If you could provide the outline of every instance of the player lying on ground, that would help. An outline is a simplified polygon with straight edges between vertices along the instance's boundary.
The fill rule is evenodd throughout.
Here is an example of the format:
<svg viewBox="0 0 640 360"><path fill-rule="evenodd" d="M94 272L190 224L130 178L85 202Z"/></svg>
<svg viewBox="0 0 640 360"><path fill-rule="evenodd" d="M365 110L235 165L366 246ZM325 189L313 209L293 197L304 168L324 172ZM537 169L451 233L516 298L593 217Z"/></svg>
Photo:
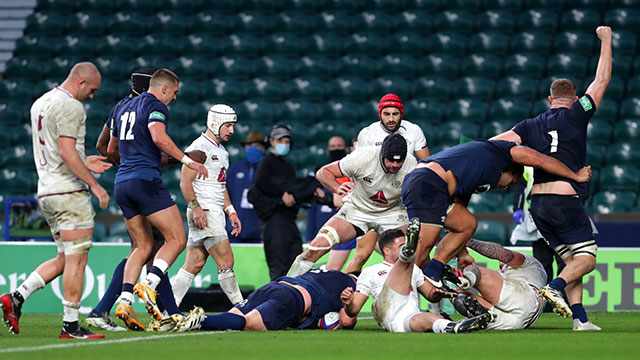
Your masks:
<svg viewBox="0 0 640 360"><path fill-rule="evenodd" d="M347 274L337 271L324 271L317 269L296 277L282 277L263 286L251 293L248 298L227 312L215 315L206 315L202 308L197 307L176 327L176 331L201 330L245 330L249 331L280 330L290 327L299 329L303 329L316 327L320 318L330 312L341 312L340 321L340 328L354 328L357 318L346 316L340 296L344 289L355 286L357 279L354 274Z"/></svg>
<svg viewBox="0 0 640 360"><path fill-rule="evenodd" d="M456 322L446 319L442 315L420 311L418 292L429 301L434 302L441 300L446 294L443 290L436 288L427 281L419 268L414 264L415 252L417 246L420 224L418 219L414 218L407 229L406 243L404 233L398 229L387 230L380 235L378 241L384 257L383 262L364 269L358 280L355 293L352 287L345 289L340 296L345 306L346 315L356 317L370 295L373 297L372 314L379 325L386 330L392 332L421 332L432 331L436 333L459 333L468 332L484 329L492 318L486 311L474 317Z"/></svg>

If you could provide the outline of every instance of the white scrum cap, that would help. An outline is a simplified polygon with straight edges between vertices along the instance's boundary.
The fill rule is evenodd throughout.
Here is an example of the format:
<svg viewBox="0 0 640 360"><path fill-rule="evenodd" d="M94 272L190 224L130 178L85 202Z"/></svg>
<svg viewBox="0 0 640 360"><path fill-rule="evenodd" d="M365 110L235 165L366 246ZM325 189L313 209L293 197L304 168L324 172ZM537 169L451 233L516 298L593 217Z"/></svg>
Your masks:
<svg viewBox="0 0 640 360"><path fill-rule="evenodd" d="M217 104L212 106L209 110L207 118L207 126L213 133L217 137L219 137L220 133L219 134L220 128L223 124L233 122L233 123L237 122L237 117L236 113L233 108L227 105L223 104Z"/></svg>

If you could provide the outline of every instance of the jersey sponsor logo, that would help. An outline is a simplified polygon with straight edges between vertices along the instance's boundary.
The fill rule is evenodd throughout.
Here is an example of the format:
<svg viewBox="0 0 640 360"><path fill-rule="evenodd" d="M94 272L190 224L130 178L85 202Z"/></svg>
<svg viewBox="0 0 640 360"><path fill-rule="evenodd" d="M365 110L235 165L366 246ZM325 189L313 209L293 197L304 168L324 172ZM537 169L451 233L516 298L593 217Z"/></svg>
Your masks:
<svg viewBox="0 0 640 360"><path fill-rule="evenodd" d="M218 156L216 154L212 154L211 159L213 161L219 161Z"/></svg>
<svg viewBox="0 0 640 360"><path fill-rule="evenodd" d="M165 115L162 113L158 111L153 111L149 116L149 120L156 120L165 121Z"/></svg>
<svg viewBox="0 0 640 360"><path fill-rule="evenodd" d="M584 111L588 111L592 109L592 105L588 98L585 96L583 96L583 97L579 99L579 101L584 110Z"/></svg>
<svg viewBox="0 0 640 360"><path fill-rule="evenodd" d="M388 203L388 201L385 196L383 191L381 190L377 192L377 193L370 197L371 200L375 202L380 204L387 205Z"/></svg>
<svg viewBox="0 0 640 360"><path fill-rule="evenodd" d="M217 181L220 182L226 182L226 168L224 167L222 167L219 174L218 175Z"/></svg>
<svg viewBox="0 0 640 360"><path fill-rule="evenodd" d="M363 179L362 180L369 184L372 184L373 180L371 177L363 177Z"/></svg>
<svg viewBox="0 0 640 360"><path fill-rule="evenodd" d="M378 272L378 276L382 276L386 274L387 274L388 271L386 270L382 270Z"/></svg>

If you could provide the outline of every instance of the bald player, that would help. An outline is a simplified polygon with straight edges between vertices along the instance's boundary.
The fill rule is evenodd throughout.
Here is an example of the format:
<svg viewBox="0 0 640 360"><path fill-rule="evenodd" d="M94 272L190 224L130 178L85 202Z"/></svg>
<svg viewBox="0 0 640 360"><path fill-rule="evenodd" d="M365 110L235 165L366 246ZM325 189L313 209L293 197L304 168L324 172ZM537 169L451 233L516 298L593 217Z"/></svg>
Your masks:
<svg viewBox="0 0 640 360"><path fill-rule="evenodd" d="M40 264L14 292L0 297L4 321L12 333L19 334L19 321L21 306L31 294L62 274L63 304L63 325L60 337L80 339L103 338L103 334L94 334L78 325L79 310L82 293L85 267L87 262L94 226L94 213L89 190L96 196L102 209L107 207L109 195L90 172L101 173L111 168L111 164L104 162L105 157L85 155L86 114L83 107L83 101L93 98L101 83L101 76L94 63L82 62L74 65L64 82L46 93L36 100L31 108L31 118L34 159L39 178L37 195L39 207L49 226L58 250L57 256Z"/></svg>

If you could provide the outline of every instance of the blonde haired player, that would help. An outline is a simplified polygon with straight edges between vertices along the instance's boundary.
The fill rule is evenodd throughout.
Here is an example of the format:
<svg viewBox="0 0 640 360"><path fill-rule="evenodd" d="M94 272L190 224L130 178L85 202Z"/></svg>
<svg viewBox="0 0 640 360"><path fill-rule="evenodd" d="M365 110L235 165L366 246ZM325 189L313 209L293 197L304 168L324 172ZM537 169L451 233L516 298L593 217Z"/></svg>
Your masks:
<svg viewBox="0 0 640 360"><path fill-rule="evenodd" d="M205 166L211 176L206 179L197 178L197 172L183 165L180 186L184 197L188 204L187 215L189 231L185 263L173 279L172 283L176 304L180 304L195 277L203 268L209 255L213 258L217 266L219 285L234 306L243 300L233 268L234 260L225 226L225 211L233 228L232 235L237 236L241 231L241 222L230 200L226 186L226 172L229 167L229 154L221 143L228 141L234 132L234 125L237 121L237 115L232 107L222 104L216 104L210 108L207 118L207 130L188 147L186 151L203 151L206 155Z"/></svg>

